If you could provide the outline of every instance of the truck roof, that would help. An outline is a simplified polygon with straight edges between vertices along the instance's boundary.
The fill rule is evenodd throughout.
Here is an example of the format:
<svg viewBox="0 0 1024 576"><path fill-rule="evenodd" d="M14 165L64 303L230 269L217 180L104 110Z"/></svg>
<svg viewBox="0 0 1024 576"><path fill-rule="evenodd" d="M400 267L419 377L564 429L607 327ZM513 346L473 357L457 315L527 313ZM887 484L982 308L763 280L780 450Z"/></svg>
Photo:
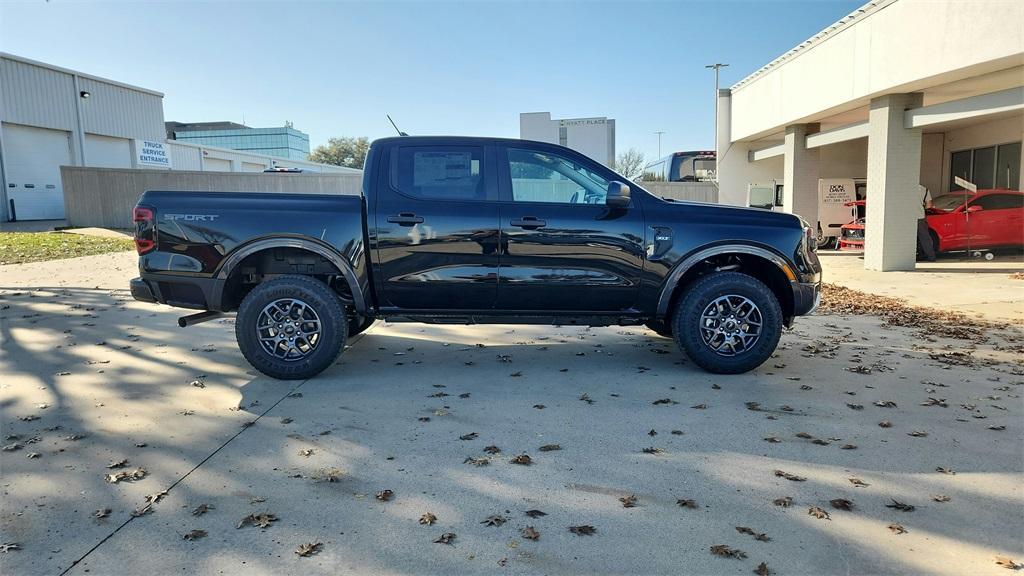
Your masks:
<svg viewBox="0 0 1024 576"><path fill-rule="evenodd" d="M531 140L510 138L471 136L439 135L420 135L416 136L394 136L376 139L371 144L389 144L393 143L414 144L424 144L440 142L449 143L457 142L468 145L473 144L498 143L512 144L519 143L525 143L558 146L555 144L546 142Z"/></svg>

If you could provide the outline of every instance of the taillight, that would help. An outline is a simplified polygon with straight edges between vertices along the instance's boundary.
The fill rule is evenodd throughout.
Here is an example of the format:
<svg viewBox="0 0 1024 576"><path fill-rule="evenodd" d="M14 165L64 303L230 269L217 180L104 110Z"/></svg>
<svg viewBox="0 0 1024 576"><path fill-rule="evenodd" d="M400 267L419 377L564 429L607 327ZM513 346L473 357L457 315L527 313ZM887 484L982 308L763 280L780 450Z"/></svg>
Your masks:
<svg viewBox="0 0 1024 576"><path fill-rule="evenodd" d="M152 222L153 218L153 212L150 208L140 207L134 207L134 215L133 222Z"/></svg>
<svg viewBox="0 0 1024 576"><path fill-rule="evenodd" d="M133 213L133 221L136 227L134 240L136 247L137 253L141 255L155 248L154 212L151 208L143 207L135 207Z"/></svg>

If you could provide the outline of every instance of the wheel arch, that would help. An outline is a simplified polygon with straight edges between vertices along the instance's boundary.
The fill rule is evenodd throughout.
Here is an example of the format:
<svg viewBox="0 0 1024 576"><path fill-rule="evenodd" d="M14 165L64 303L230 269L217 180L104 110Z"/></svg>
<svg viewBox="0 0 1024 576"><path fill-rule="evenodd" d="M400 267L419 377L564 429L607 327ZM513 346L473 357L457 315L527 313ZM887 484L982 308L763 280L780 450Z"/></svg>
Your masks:
<svg viewBox="0 0 1024 576"><path fill-rule="evenodd" d="M359 314L367 312L367 306L363 291L352 265L345 257L332 247L312 238L297 236L278 236L258 240L242 245L231 252L221 263L214 276L216 282L215 299L216 309L222 308L224 301L224 292L232 275L247 258L271 250L284 248L304 251L321 257L333 266L333 267L344 280L352 297L352 305Z"/></svg>
<svg viewBox="0 0 1024 576"><path fill-rule="evenodd" d="M787 322L793 317L795 307L794 294L792 284L795 274L792 267L783 256L768 248L754 245L733 243L701 248L685 258L672 269L662 286L656 310L656 318L666 318L677 301L685 291L686 287L702 276L712 272L727 270L742 272L754 277L768 286L776 296Z"/></svg>

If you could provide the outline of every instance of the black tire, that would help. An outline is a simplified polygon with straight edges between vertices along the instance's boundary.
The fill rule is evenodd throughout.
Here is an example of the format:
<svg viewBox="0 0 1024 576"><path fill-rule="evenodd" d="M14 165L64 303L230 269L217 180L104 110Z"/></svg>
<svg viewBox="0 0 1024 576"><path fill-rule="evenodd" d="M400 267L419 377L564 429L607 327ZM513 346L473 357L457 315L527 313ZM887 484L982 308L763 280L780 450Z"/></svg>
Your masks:
<svg viewBox="0 0 1024 576"><path fill-rule="evenodd" d="M235 328L238 345L244 357L257 370L270 377L283 380L305 379L316 375L331 365L344 347L348 335L347 317L336 294L322 282L308 276L298 275L284 275L260 284L247 294L239 306ZM258 334L270 334L265 330L276 331L273 325L258 333L257 325L266 310L275 302L285 302L292 299L300 300L305 306L301 308L289 306L287 316L281 317L299 323L300 317L290 316L297 311L306 322L294 325L293 329L315 326L309 312L319 319L320 330L314 342L310 339L301 345L302 335L296 332L299 340L292 344L285 341L267 344L280 352L284 345L289 359L273 354L264 345ZM278 331L273 338L287 333ZM279 307L276 312L283 312Z"/></svg>
<svg viewBox="0 0 1024 576"><path fill-rule="evenodd" d="M751 276L736 272L719 272L702 277L689 287L675 309L673 319L673 331L676 343L697 365L710 372L720 374L738 374L752 370L770 358L780 340L783 324L782 311L776 296L766 285ZM701 328L702 315L716 300L726 296L735 296L745 299L758 308L762 321L761 331L749 346L740 351L722 348L723 353L716 352L704 339ZM726 318L719 326L725 328L730 319ZM712 342L716 342L718 337L726 338L726 336L713 336ZM723 354L732 351L732 356Z"/></svg>
<svg viewBox="0 0 1024 576"><path fill-rule="evenodd" d="M348 323L348 337L351 338L363 332L375 323L375 319L352 313L349 318Z"/></svg>
<svg viewBox="0 0 1024 576"><path fill-rule="evenodd" d="M652 320L645 323L645 326L661 337L670 338L672 337L672 332L670 324L669 324L664 321Z"/></svg>

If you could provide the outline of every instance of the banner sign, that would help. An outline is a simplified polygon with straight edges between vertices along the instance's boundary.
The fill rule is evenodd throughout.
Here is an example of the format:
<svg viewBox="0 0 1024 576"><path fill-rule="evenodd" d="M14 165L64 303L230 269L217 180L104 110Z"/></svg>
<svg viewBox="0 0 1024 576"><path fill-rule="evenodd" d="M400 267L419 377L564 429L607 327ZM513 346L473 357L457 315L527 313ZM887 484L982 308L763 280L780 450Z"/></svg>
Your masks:
<svg viewBox="0 0 1024 576"><path fill-rule="evenodd" d="M135 141L137 156L137 161L140 166L150 166L168 168L172 167L168 149L163 142L137 140Z"/></svg>

